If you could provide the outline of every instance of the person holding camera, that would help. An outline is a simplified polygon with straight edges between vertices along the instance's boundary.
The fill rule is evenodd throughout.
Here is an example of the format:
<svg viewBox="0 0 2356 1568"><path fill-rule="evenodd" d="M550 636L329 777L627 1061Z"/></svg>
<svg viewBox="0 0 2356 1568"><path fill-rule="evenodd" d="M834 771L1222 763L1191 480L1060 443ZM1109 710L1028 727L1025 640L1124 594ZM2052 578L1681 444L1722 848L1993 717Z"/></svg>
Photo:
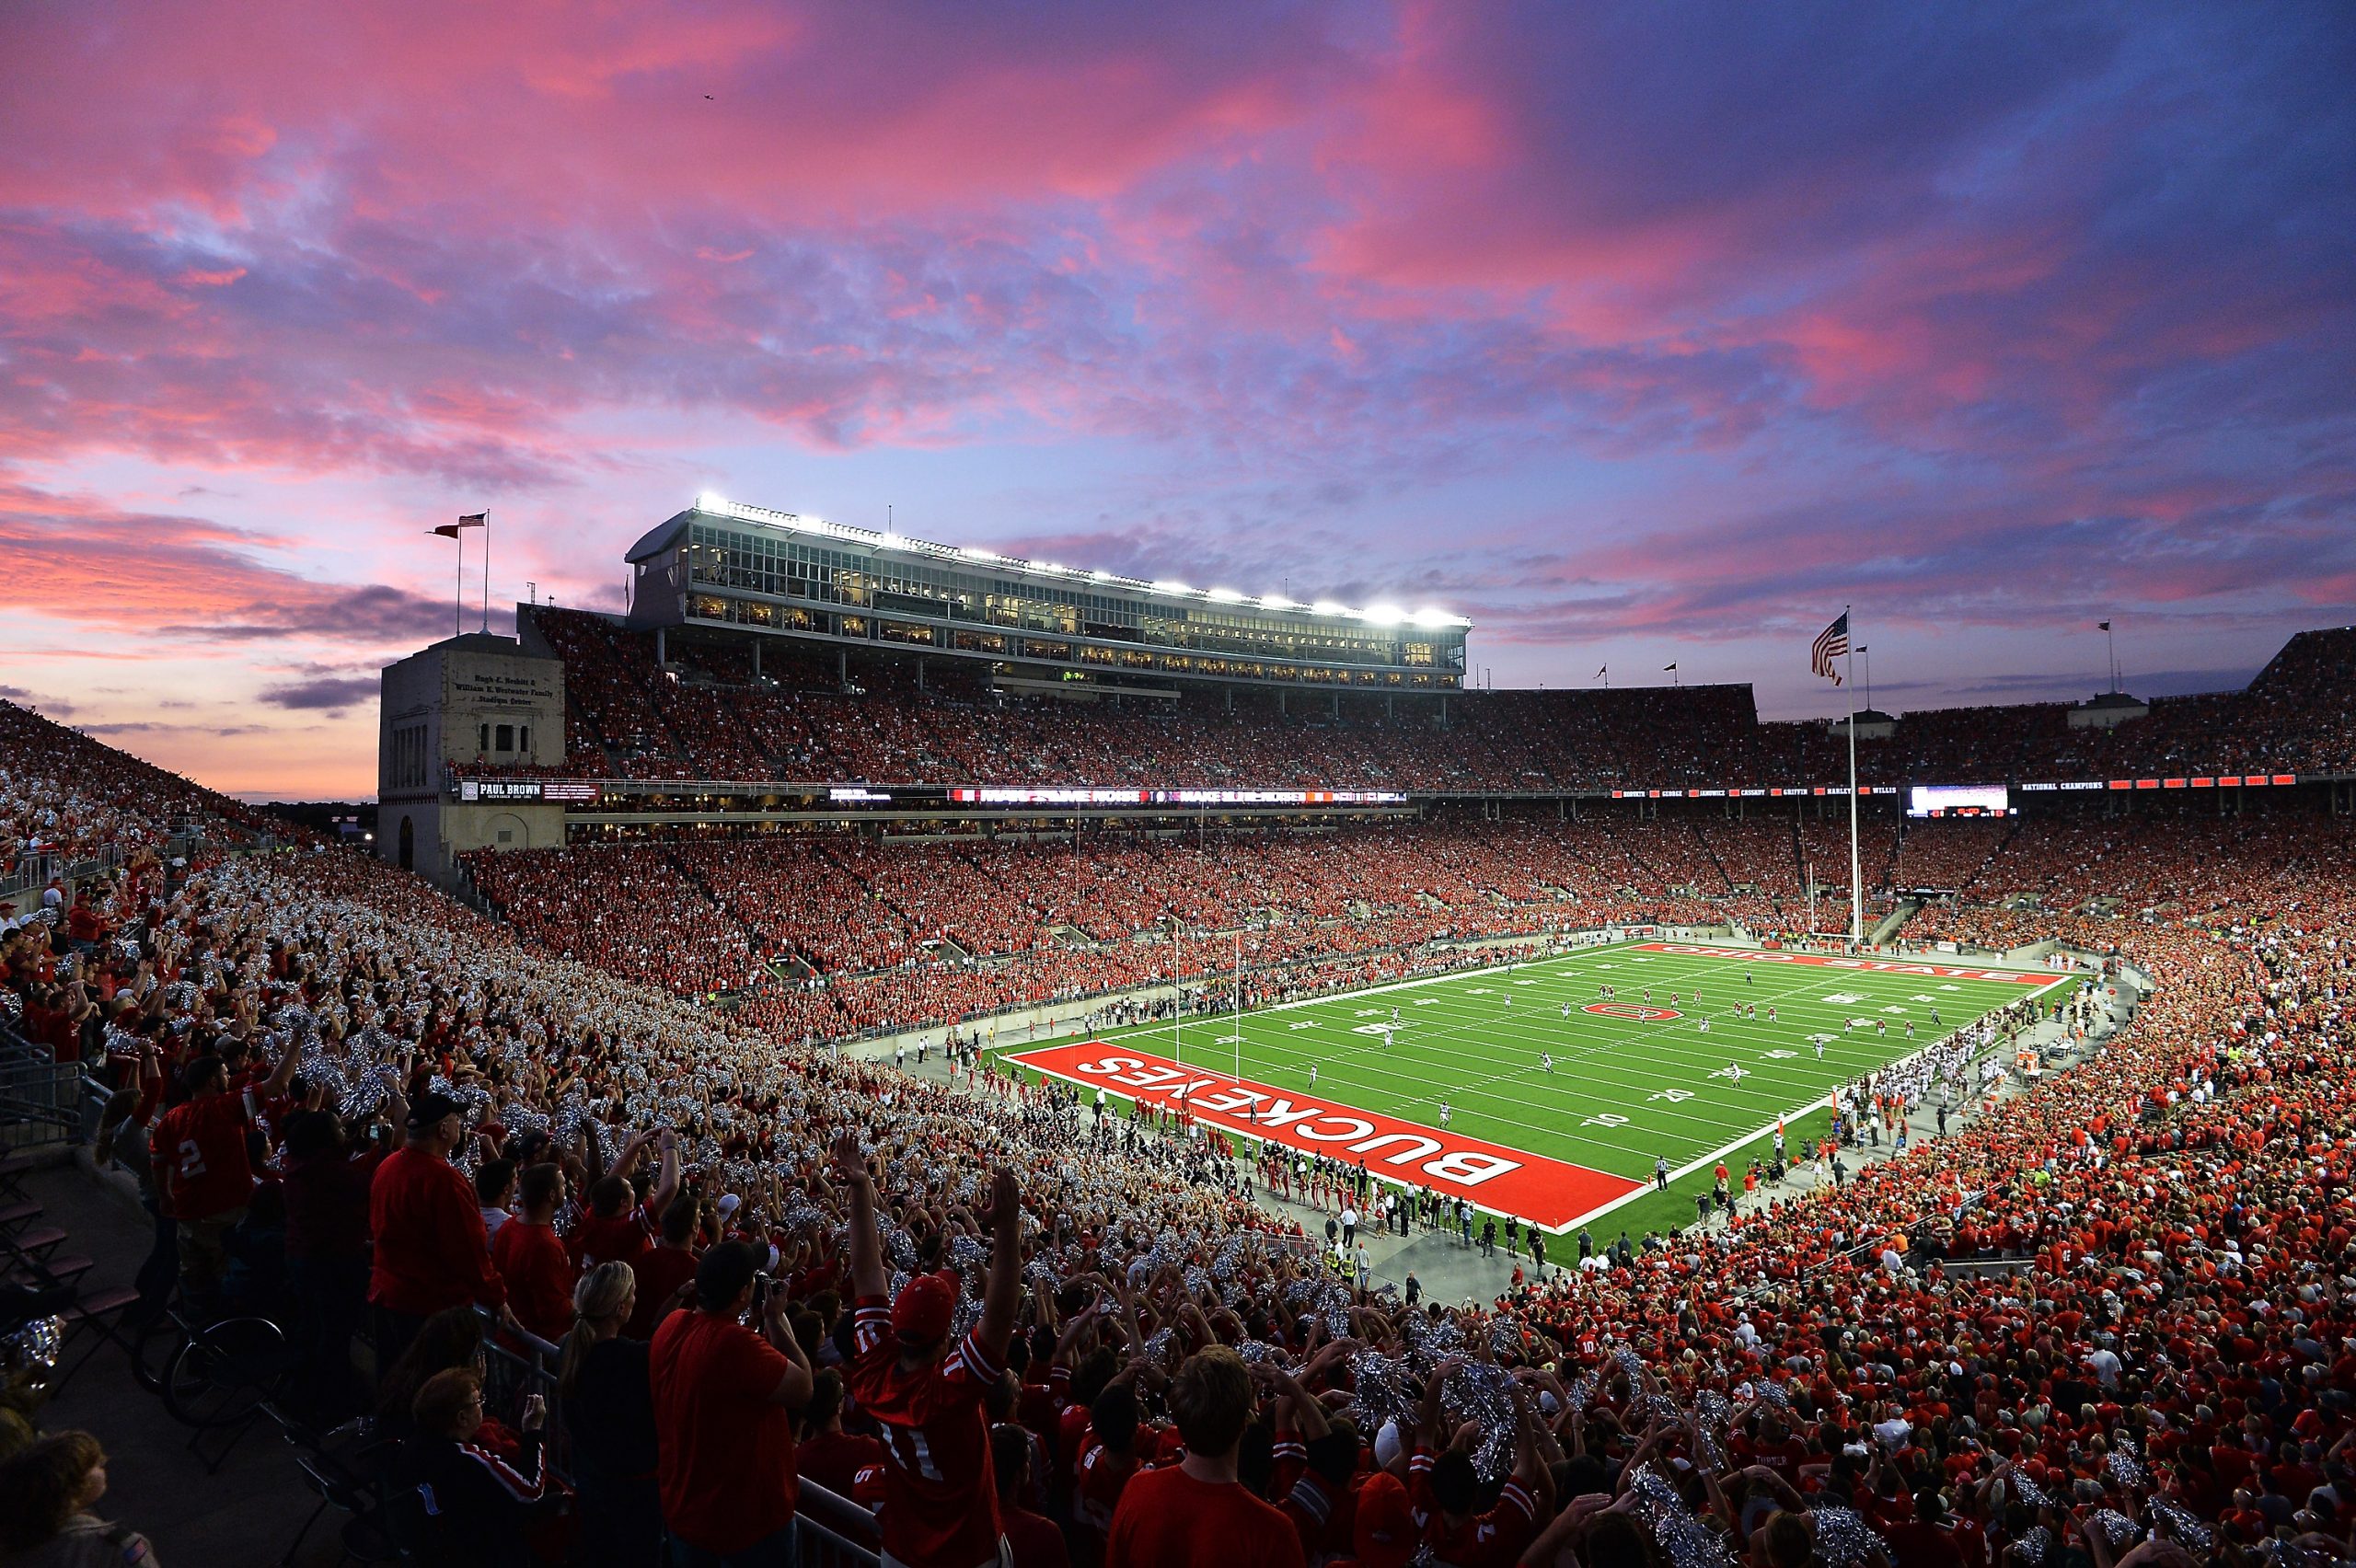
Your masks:
<svg viewBox="0 0 2356 1568"><path fill-rule="evenodd" d="M751 1244L731 1240L710 1248L696 1269L696 1310L675 1311L663 1320L650 1349L650 1368L658 1439L657 1480L664 1518L679 1568L791 1568L796 1560L794 1518L798 1493L793 1413L810 1399L814 1381L808 1358L790 1329L791 1305L784 1291L760 1269L761 1256Z"/></svg>

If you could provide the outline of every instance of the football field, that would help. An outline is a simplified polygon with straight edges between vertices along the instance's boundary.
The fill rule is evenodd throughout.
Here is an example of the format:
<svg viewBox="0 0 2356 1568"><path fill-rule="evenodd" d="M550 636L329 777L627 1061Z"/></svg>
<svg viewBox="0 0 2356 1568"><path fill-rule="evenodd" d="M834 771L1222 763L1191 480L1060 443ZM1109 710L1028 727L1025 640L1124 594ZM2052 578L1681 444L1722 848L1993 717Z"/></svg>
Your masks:
<svg viewBox="0 0 2356 1568"><path fill-rule="evenodd" d="M1600 1247L1624 1227L1634 1234L1688 1222L1719 1158L1739 1177L1744 1159L1768 1150L1779 1117L1793 1142L1821 1133L1833 1087L1913 1054L1992 1010L2068 982L2067 975L1894 960L1865 960L1652 941L1598 947L1516 967L1479 970L1245 1012L1169 1022L1113 1032L1089 1043L1011 1052L1021 1066L1123 1099L1189 1105L1197 1120L1366 1165L1379 1178L1468 1197L1483 1210L1567 1230L1592 1217ZM1675 1172L1668 1195L1651 1190L1657 1159Z"/></svg>

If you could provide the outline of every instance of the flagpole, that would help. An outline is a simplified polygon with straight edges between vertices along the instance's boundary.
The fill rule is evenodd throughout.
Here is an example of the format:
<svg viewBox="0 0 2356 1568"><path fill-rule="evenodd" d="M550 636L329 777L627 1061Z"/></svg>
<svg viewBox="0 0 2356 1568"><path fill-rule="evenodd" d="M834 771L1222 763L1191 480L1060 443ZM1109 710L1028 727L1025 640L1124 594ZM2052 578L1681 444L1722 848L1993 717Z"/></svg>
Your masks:
<svg viewBox="0 0 2356 1568"><path fill-rule="evenodd" d="M463 533L460 529L452 532L454 543L456 571L454 581L454 638L463 633Z"/></svg>
<svg viewBox="0 0 2356 1568"><path fill-rule="evenodd" d="M1861 872L1858 831L1859 817L1857 801L1854 663L1855 629L1853 623L1849 625L1849 651L1846 655L1851 679L1845 683L1849 695L1848 745L1852 907L1853 915L1852 940L1861 947L1863 942ZM1844 619L1850 615L1850 606L1844 605Z"/></svg>
<svg viewBox="0 0 2356 1568"><path fill-rule="evenodd" d="M485 560L482 594L481 630L486 634L488 630L488 601L490 572L490 533L488 524L488 511L483 513L483 531L485 538Z"/></svg>

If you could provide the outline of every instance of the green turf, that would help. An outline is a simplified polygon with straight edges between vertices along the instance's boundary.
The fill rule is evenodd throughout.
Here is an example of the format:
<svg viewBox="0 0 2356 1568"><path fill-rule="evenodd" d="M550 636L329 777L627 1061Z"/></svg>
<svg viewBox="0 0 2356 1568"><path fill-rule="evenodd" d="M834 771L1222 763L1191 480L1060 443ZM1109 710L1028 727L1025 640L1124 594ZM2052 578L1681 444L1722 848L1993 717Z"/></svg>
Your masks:
<svg viewBox="0 0 2356 1568"><path fill-rule="evenodd" d="M2034 991L2016 984L1640 952L1628 943L1524 964L1248 1011L1242 1017L1242 1076L1280 1089L1309 1091L1311 1063L1320 1101L1435 1126L1443 1100L1451 1109L1450 1130L1511 1148L1648 1182L1658 1156L1677 1170L1735 1142L1769 1136L1780 1113L1793 1140L1822 1132L1830 1091ZM1102 1037L1207 1069L1236 1070L1236 1020L1224 1016L1114 1031ZM1693 1193L1710 1182L1706 1168L1613 1210L1599 1223L1597 1243L1691 1221ZM1582 1012L1603 983L1616 986L1620 1003L1666 1006L1676 992L1680 1019L1643 1022ZM1888 1035L1844 1029L1848 1018L1888 1019ZM1390 1044L1357 1027L1389 1022L1396 1008L1400 1026ZM1740 1003L1757 1004L1757 1022L1731 1016ZM1739 1080L1723 1075L1731 1062L1744 1069ZM1819 1059L1813 1035L1830 1036Z"/></svg>

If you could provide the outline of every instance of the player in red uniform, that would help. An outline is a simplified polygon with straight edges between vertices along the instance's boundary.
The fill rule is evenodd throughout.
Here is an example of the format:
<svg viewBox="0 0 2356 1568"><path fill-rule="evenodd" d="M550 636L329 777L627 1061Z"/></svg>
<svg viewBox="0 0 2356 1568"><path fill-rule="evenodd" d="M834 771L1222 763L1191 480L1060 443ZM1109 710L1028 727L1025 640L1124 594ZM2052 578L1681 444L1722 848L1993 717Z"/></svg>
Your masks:
<svg viewBox="0 0 2356 1568"><path fill-rule="evenodd" d="M855 1355L845 1381L860 1408L879 1424L887 1453L882 1527L884 1562L911 1568L978 1568L999 1562L1002 1541L984 1398L1001 1377L1022 1286L1021 1191L1012 1171L1000 1168L994 1176L988 1222L993 1249L979 1324L952 1347L949 1337L960 1287L945 1274L918 1275L885 1307L887 1278L875 1217L875 1189L854 1132L845 1131L833 1148L836 1170L849 1192L851 1273L856 1297Z"/></svg>

